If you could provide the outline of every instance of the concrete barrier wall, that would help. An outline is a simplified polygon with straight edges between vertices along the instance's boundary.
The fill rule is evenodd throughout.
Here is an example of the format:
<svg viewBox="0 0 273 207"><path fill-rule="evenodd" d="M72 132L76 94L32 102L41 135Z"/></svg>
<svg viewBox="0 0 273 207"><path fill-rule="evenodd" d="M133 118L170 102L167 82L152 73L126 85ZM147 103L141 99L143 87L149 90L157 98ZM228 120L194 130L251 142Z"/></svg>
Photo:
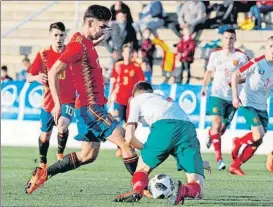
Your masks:
<svg viewBox="0 0 273 207"><path fill-rule="evenodd" d="M1 120L1 146L18 146L25 147L29 146L38 147L38 138L40 131L40 122L36 121L28 121L6 120ZM232 146L232 141L233 137L238 136L242 136L248 132L247 130L227 130L225 134L222 139L222 151L225 153L230 153ZM258 154L264 154L268 153L273 150L273 131L268 131L264 138L264 142L256 152ZM72 123L70 127L70 134L69 139L67 145L68 148L80 148L81 143L73 138L77 133L77 129L76 124ZM206 129L201 130L197 128L198 136L201 146L201 152L213 152L213 146L208 150L205 145L206 141L207 134L208 134ZM136 136L143 142L145 142L149 133L149 127L143 127L140 125L136 132ZM54 128L50 142L50 146L57 147L57 132ZM107 141L101 145L103 149L115 149L115 145Z"/></svg>

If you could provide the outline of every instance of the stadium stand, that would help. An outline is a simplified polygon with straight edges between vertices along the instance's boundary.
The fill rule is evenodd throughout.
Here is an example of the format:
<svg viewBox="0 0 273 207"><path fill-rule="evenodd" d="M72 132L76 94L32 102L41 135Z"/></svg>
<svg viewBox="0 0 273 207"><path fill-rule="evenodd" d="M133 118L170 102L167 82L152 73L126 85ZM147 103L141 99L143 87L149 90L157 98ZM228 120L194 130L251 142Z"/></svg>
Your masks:
<svg viewBox="0 0 273 207"><path fill-rule="evenodd" d="M28 56L32 61L37 51L48 44L48 25L55 21L62 21L69 30L67 40L69 39L71 34L75 31L75 2L59 1L51 7L16 30L5 37L1 39L1 64L9 66L9 71L12 78L22 67L22 60L24 56L20 54L20 47L25 46L31 47L31 52ZM22 1L18 2L12 1L4 1L1 5L1 29L2 33L1 36L19 23L26 19L32 14L36 12L42 8L47 6L50 2L44 1ZM272 30L268 31L259 30L245 31L238 30L236 46L241 49L246 51L250 57L256 56L262 53L263 47L263 42L272 34ZM218 31L216 30L203 30L198 42L199 43L195 53L195 60L192 66L192 75L196 77L203 78L204 70L205 59L208 54L202 47L209 42L219 38ZM158 32L159 37L167 43L171 47L180 40L178 38L170 29L160 28ZM147 3L147 1L134 1L124 2L130 6L133 19L137 20L143 4ZM164 79L162 75L161 60L155 61L153 79L153 83L162 83ZM106 68L110 54L106 48L98 45L97 49L100 56L100 61ZM165 13L176 13L176 5L175 1L162 1L163 6ZM80 19L78 23L78 28L80 28L82 19L81 19L84 9L93 2L79 2L78 10ZM272 12L265 17L266 22L273 22L273 17ZM100 4L109 7L114 3L111 1L101 1ZM201 81L197 79L193 79L190 83L197 84ZM245 14L239 13L238 18L238 22ZM158 52L157 56L160 57L162 53ZM180 68L180 63L176 65Z"/></svg>

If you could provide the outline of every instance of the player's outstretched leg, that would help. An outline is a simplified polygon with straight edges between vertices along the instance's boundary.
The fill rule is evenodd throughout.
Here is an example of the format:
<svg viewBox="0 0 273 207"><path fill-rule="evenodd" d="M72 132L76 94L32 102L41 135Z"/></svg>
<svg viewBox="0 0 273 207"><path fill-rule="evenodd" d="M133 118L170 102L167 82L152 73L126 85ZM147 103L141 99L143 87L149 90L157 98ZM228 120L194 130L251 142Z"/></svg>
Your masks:
<svg viewBox="0 0 273 207"><path fill-rule="evenodd" d="M186 173L187 178L188 182L186 185L184 184L180 181L176 181L174 185L174 187L173 194L168 198L168 202L170 205L174 205L183 204L185 198L199 198L199 199L203 198L204 195L203 190L204 177L198 174L194 173Z"/></svg>
<svg viewBox="0 0 273 207"><path fill-rule="evenodd" d="M266 167L269 172L273 172L273 151L267 155Z"/></svg>
<svg viewBox="0 0 273 207"><path fill-rule="evenodd" d="M98 155L100 147L100 142L83 142L82 146L82 150L79 152L73 152L66 155L65 155L63 159L56 162L48 167L47 169L37 168L33 171L36 172L32 174L32 178L28 182L26 186L25 190L27 194L30 194L38 188L42 186L47 180L49 178L60 173L64 173L71 170L75 169L81 166L95 161Z"/></svg>

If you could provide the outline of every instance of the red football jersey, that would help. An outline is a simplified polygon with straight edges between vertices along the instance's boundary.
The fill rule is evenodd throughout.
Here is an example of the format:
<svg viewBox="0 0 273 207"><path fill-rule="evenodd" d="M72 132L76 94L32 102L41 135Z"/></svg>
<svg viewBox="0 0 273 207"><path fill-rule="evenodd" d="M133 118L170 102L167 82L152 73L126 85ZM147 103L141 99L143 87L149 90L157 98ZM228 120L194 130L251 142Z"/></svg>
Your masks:
<svg viewBox="0 0 273 207"><path fill-rule="evenodd" d="M28 73L32 74L33 75L38 75L39 73L43 73L48 74L48 72L56 61L61 55L64 52L60 53L57 53L53 50L51 46L50 46L38 52L33 63L29 69L28 68ZM75 90L73 82L71 82L72 78L72 74L70 69L68 69L59 74L59 78L60 98L60 102L63 104L67 104L74 103L75 101L76 93L75 95ZM51 112L54 106L54 102L52 97L51 94L48 83L46 83L43 87L43 101L42 108L44 108L47 112Z"/></svg>
<svg viewBox="0 0 273 207"><path fill-rule="evenodd" d="M139 64L135 62L131 62L127 65L125 65L123 61L119 61L121 62L116 63L112 73L112 78L116 79L115 80L115 83L112 91L116 91L116 102L122 105L127 105L128 103L129 98L132 96L132 92L134 88L134 85L140 81L144 81L145 79L143 72Z"/></svg>
<svg viewBox="0 0 273 207"><path fill-rule="evenodd" d="M92 42L85 37L79 32L74 34L69 43L65 51L61 56L59 60L66 64L71 65L72 72L75 86L77 91L79 95L79 102L81 107L95 104L102 105L106 104L107 100L104 95L104 82L101 68L99 64L99 60L98 55L96 51Z"/></svg>

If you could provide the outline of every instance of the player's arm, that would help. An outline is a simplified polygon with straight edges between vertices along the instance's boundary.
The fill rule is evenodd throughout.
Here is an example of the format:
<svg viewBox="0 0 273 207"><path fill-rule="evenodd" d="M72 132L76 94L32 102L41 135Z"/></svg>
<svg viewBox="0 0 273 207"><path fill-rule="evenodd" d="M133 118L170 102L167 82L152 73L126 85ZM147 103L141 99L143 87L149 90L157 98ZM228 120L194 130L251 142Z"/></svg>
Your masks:
<svg viewBox="0 0 273 207"><path fill-rule="evenodd" d="M240 63L239 68L246 64L250 61L250 59L246 54L243 58L243 60L241 64ZM241 84L245 83L246 79L246 78L241 76L238 83Z"/></svg>
<svg viewBox="0 0 273 207"><path fill-rule="evenodd" d="M145 81L145 78L144 73L141 68L142 67L138 66L137 71L138 78L137 82L141 81Z"/></svg>
<svg viewBox="0 0 273 207"><path fill-rule="evenodd" d="M206 72L205 72L203 80L201 93L204 97L206 94L207 86L209 83L211 79L213 71L215 70L214 61L214 55L215 54L211 53L209 59Z"/></svg>
<svg viewBox="0 0 273 207"><path fill-rule="evenodd" d="M231 80L232 89L233 105L236 108L238 108L240 104L239 96L238 91L238 85L241 81L246 79L246 75L252 71L253 65L254 63L251 61L249 61L249 62L238 69L237 71L233 72Z"/></svg>
<svg viewBox="0 0 273 207"><path fill-rule="evenodd" d="M138 140L135 136L136 125L134 124L127 124L126 126L126 130L125 137L126 143L127 143L137 149L140 150L143 148L143 143Z"/></svg>
<svg viewBox="0 0 273 207"><path fill-rule="evenodd" d="M239 99L238 90L238 86L241 75L239 71L235 71L232 75L231 86L232 84L232 90L233 102L233 106L236 108L240 107L239 106L240 101Z"/></svg>
<svg viewBox="0 0 273 207"><path fill-rule="evenodd" d="M48 74L48 80L51 93L53 99L55 104L60 104L60 101L59 96L60 98L59 91L59 87L58 74L65 70L67 66L66 64L59 60L57 60L54 64L50 70Z"/></svg>
<svg viewBox="0 0 273 207"><path fill-rule="evenodd" d="M48 74L48 80L51 93L54 103L54 108L52 112L53 114L55 123L57 124L61 111L61 107L59 95L59 86L58 75L67 68L68 65L78 62L83 56L84 51L81 44L76 42L73 42L68 44L66 49L65 51L54 64L50 70Z"/></svg>
<svg viewBox="0 0 273 207"><path fill-rule="evenodd" d="M207 70L205 73L202 86L202 95L206 95L206 90L207 86L211 79L212 75L212 71Z"/></svg>
<svg viewBox="0 0 273 207"><path fill-rule="evenodd" d="M125 136L125 142L137 149L141 150L143 147L143 143L140 142L135 136L135 132L139 118L140 112L140 108L134 97L130 102L129 105L129 114L127 122L125 129L126 129Z"/></svg>
<svg viewBox="0 0 273 207"><path fill-rule="evenodd" d="M114 92L115 85L117 81L118 75L117 71L116 73L116 68L117 62L114 66L114 68L113 68L110 80L109 95L108 100L110 105L114 99L115 101L115 94L113 94L117 92L115 90Z"/></svg>
<svg viewBox="0 0 273 207"><path fill-rule="evenodd" d="M42 73L42 66L43 68L40 52L38 52L30 68L28 69L27 74L27 79L26 77L27 82L36 82L34 81L41 83L41 84L45 84L47 81L47 75L44 73Z"/></svg>

